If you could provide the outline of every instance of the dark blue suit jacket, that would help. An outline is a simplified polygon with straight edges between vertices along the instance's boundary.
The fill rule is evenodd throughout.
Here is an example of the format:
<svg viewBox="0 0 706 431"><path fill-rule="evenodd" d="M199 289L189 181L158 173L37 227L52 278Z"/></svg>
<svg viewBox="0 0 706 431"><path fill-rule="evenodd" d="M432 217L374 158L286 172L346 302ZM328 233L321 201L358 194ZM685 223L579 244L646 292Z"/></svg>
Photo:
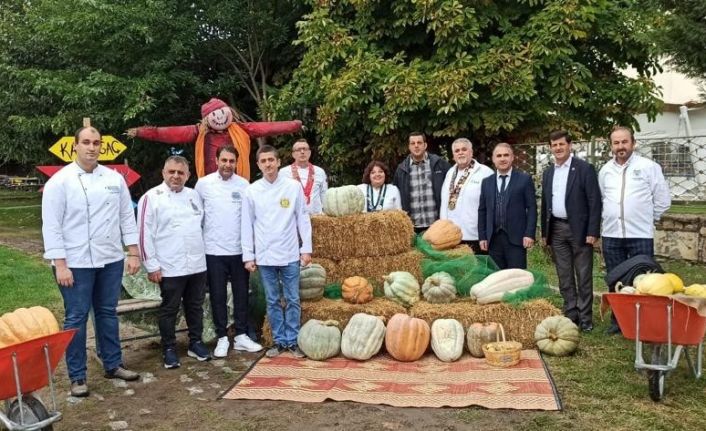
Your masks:
<svg viewBox="0 0 706 431"><path fill-rule="evenodd" d="M566 188L565 205L570 228L576 244L584 245L586 236L600 237L600 231L602 204L601 195L596 172L592 165L574 156L571 162ZM542 183L541 230L542 237L550 241L551 233L552 199L552 189L554 172L555 168L553 162L543 174Z"/></svg>
<svg viewBox="0 0 706 431"><path fill-rule="evenodd" d="M537 219L537 209L535 189L532 179L528 174L513 168L511 173L510 182L506 187L505 212L507 219L507 232L510 243L523 247L523 237L535 238ZM495 230L495 210L497 186L497 174L485 178L481 184L481 191L478 214L478 224L479 240L490 240Z"/></svg>

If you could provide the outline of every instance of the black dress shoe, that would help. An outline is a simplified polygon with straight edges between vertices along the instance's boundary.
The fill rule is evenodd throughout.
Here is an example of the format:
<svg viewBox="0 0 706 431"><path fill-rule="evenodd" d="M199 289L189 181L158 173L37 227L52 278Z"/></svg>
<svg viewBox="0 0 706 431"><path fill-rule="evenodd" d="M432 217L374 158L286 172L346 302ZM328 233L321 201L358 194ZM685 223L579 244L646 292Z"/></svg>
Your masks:
<svg viewBox="0 0 706 431"><path fill-rule="evenodd" d="M593 325L589 323L587 324L581 324L580 327L581 331L584 332L591 332L593 329Z"/></svg>
<svg viewBox="0 0 706 431"><path fill-rule="evenodd" d="M615 324L613 324L606 330L606 334L611 335L618 334L622 334L622 332L619 326Z"/></svg>

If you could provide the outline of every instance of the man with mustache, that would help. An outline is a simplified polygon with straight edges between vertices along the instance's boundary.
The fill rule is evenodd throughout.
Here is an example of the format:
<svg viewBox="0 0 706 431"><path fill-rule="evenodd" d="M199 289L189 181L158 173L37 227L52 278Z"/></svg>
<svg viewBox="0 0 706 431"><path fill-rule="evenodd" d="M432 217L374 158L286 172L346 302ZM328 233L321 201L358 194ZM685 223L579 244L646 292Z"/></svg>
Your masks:
<svg viewBox="0 0 706 431"><path fill-rule="evenodd" d="M622 126L616 126L611 133L609 139L614 157L601 168L598 177L603 202L602 225L602 250L608 274L619 264L636 255L654 256L654 224L671 206L671 197L669 187L658 164L651 160L634 153L635 141L632 129ZM614 333L621 332L614 318L613 323L607 332Z"/></svg>
<svg viewBox="0 0 706 431"><path fill-rule="evenodd" d="M142 259L150 281L159 284L162 301L159 310L159 328L163 351L163 364L166 369L178 368L181 364L177 353L175 330L179 308L183 305L184 313L188 329L189 343L187 355L200 361L211 360L209 351L202 342L203 322L203 304L206 282L206 260L202 229L203 209L200 197L194 190L184 186L190 175L188 161L182 156L171 156L166 159L162 173L164 181L144 194L138 203L139 243Z"/></svg>

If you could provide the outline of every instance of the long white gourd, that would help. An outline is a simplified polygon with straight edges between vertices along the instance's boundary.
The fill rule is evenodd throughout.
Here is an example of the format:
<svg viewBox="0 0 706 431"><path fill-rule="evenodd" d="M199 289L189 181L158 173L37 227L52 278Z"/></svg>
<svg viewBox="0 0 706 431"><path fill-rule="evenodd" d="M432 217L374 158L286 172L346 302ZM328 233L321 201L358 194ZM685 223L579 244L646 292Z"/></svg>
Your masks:
<svg viewBox="0 0 706 431"><path fill-rule="evenodd" d="M488 276L480 282L473 285L470 291L470 296L475 299L480 304L486 304L501 301L505 293L512 293L531 286L534 282L534 277L532 273L528 271L520 269L508 269L498 271Z"/></svg>

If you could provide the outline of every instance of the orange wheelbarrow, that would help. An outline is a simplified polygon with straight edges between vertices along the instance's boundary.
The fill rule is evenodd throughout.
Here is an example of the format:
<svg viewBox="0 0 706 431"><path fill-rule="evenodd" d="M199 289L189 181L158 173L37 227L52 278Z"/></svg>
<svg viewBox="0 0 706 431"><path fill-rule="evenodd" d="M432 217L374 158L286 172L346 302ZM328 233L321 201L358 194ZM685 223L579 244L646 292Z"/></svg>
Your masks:
<svg viewBox="0 0 706 431"><path fill-rule="evenodd" d="M53 380L55 370L76 330L66 330L61 332L27 341L0 349L0 400L4 400L5 410L0 409L0 424L10 431L53 430L52 424L61 419L61 413L57 411ZM31 393L49 385L52 402L52 410L48 411L40 399Z"/></svg>
<svg viewBox="0 0 706 431"><path fill-rule="evenodd" d="M608 302L618 322L624 337L635 341L635 370L647 370L649 394L653 401L659 401L664 397L666 376L677 367L682 351L689 366L697 380L702 376L703 343L706 330L706 317L699 315L696 309L669 297L632 294L609 293L603 295ZM643 355L643 343L651 344L651 362L645 362ZM689 348L696 348L695 363L689 353Z"/></svg>

